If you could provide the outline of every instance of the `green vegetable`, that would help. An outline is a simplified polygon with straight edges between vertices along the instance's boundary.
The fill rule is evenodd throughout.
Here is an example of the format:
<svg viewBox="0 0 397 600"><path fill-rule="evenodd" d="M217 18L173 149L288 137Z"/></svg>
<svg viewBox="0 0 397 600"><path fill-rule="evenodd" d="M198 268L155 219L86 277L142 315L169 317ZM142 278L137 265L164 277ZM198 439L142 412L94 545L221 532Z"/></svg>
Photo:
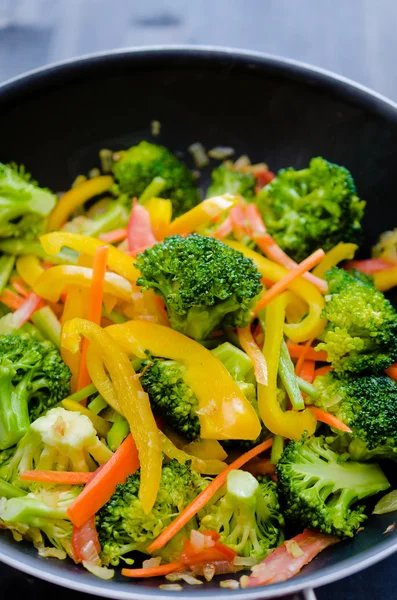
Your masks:
<svg viewBox="0 0 397 600"><path fill-rule="evenodd" d="M301 392L298 379L295 373L295 369L286 344L283 339L280 351L279 374L281 381L288 395L294 410L303 410L305 406Z"/></svg>
<svg viewBox="0 0 397 600"><path fill-rule="evenodd" d="M4 290L9 280L13 270L15 263L15 256L10 256L5 255L0 257L0 294Z"/></svg>
<svg viewBox="0 0 397 600"><path fill-rule="evenodd" d="M184 164L165 147L143 141L125 151L119 151L112 168L121 193L133 197L139 197L156 177L160 177L165 180L165 184L161 191L164 198L168 198L172 201L174 218L194 207L198 202L198 193L195 187L192 174Z"/></svg>
<svg viewBox="0 0 397 600"><path fill-rule="evenodd" d="M25 496L26 492L23 490L9 483L3 479L0 479L0 499L3 498L9 499L11 498Z"/></svg>
<svg viewBox="0 0 397 600"><path fill-rule="evenodd" d="M397 313L385 296L374 288L371 277L354 270L349 273L342 269L334 267L325 275L330 289L322 316L329 321L321 337L322 342L316 346L316 350L325 350L335 372L340 373L380 373L397 360Z"/></svg>
<svg viewBox="0 0 397 600"><path fill-rule="evenodd" d="M248 173L244 173L234 170L232 164L224 163L212 170L211 176L212 181L206 195L208 197L220 195L227 193L234 195L241 195L247 200L252 200L255 194L256 180L254 176Z"/></svg>
<svg viewBox="0 0 397 600"><path fill-rule="evenodd" d="M152 198L158 196L164 188L167 182L161 177L155 177L144 190L138 199L139 203L143 204Z"/></svg>
<svg viewBox="0 0 397 600"><path fill-rule="evenodd" d="M393 490L380 499L375 506L374 511L373 509L373 514L385 514L397 510L397 490Z"/></svg>
<svg viewBox="0 0 397 600"><path fill-rule="evenodd" d="M195 234L185 237L177 235L169 237L138 255L136 264L142 275L136 282L145 289L152 289L164 299L171 325L175 329L197 340L204 339L215 329L222 325L244 327L250 320L250 310L254 305L262 289L261 276L251 260L216 239Z"/></svg>
<svg viewBox="0 0 397 600"><path fill-rule="evenodd" d="M70 395L61 399L73 400L71 401L79 402L83 400L96 393L97 393L96 387L92 383Z"/></svg>
<svg viewBox="0 0 397 600"><path fill-rule="evenodd" d="M140 480L140 470L128 477L125 483L117 486L116 491L108 502L98 513L96 524L102 551L102 559L105 564L117 565L126 554L136 550L146 552L147 547L161 532L198 494L206 485L206 481L190 468L190 462L183 465L179 464L175 459L163 466L160 486L156 502L149 514L145 514L138 496ZM190 529L196 527L196 520L192 519L184 529L180 540L187 536ZM165 558L170 560L170 548L168 544L160 553Z"/></svg>
<svg viewBox="0 0 397 600"><path fill-rule="evenodd" d="M80 215L69 221L65 225L63 229L70 232L77 233L93 237L97 237L101 234L120 228L126 227L128 223L129 212L131 207L131 200L124 196L117 200L113 200L103 204L103 208L94 215L89 217L84 215Z"/></svg>
<svg viewBox="0 0 397 600"><path fill-rule="evenodd" d="M389 488L390 484L378 465L373 463L362 463L345 460L327 445L325 438L321 436L298 442L290 441L277 465L278 487L286 520L300 527L313 527L323 532L341 537L352 537L366 518L364 505L358 502Z"/></svg>
<svg viewBox="0 0 397 600"><path fill-rule="evenodd" d="M270 460L271 464L276 465L280 459L284 449L284 437L280 435L275 435L273 439L273 444L272 444Z"/></svg>
<svg viewBox="0 0 397 600"><path fill-rule="evenodd" d="M125 418L121 415L117 414L114 422L107 435L106 440L109 447L113 452L117 450L130 431L129 425Z"/></svg>
<svg viewBox="0 0 397 600"><path fill-rule="evenodd" d="M88 405L87 408L92 412L97 415L103 410L109 406L99 393L98 395L94 397Z"/></svg>
<svg viewBox="0 0 397 600"><path fill-rule="evenodd" d="M30 423L46 410L67 396L70 390L70 370L63 361L57 349L49 342L39 342L27 335L0 335L0 449L5 449L15 444L22 437L29 427Z"/></svg>
<svg viewBox="0 0 397 600"><path fill-rule="evenodd" d="M0 252L16 256L21 255L31 254L41 259L46 260L52 264L77 264L78 253L68 248L63 248L56 256L48 256L44 251L40 243L40 242L34 240L18 238L11 238L9 239L0 240Z"/></svg>
<svg viewBox="0 0 397 600"><path fill-rule="evenodd" d="M223 495L214 503L207 506L202 510L207 514L200 519L200 530L205 531L209 530L218 532L220 536L220 541L237 552L239 556L253 557L260 560L266 556L270 550L279 546L284 540L283 528L284 522L279 503L276 484L267 477L260 477L258 481L248 471L232 470L228 475Z"/></svg>
<svg viewBox="0 0 397 600"><path fill-rule="evenodd" d="M264 187L257 197L256 201L268 231L275 239L278 244L293 260L300 262L317 249L322 248L327 251L339 242L357 242L360 238L362 230L361 223L363 216L365 204L357 195L353 178L347 169L331 163L320 157L312 159L308 168L298 171L290 167L279 171L277 177Z"/></svg>
<svg viewBox="0 0 397 600"><path fill-rule="evenodd" d="M60 351L61 345L61 326L60 322L52 310L49 306L46 306L34 312L31 318L33 322L46 339L50 340Z"/></svg>

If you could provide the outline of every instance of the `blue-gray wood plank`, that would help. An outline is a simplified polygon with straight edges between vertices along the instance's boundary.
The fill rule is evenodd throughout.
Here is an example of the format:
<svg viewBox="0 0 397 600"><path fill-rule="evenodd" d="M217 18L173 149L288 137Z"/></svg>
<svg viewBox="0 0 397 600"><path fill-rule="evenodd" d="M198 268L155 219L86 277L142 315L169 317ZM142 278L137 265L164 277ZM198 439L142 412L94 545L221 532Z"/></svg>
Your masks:
<svg viewBox="0 0 397 600"><path fill-rule="evenodd" d="M131 46L174 43L223 45L262 51L300 60L331 70L364 84L397 101L397 71L395 67L397 52L397 0L267 0L137 0L0 0L0 82L33 68L52 62L86 53ZM317 591L318 600L374 598L384 600L396 597L394 572L397 566L397 558L390 558L370 570ZM65 590L54 591L53 587L0 565L0 587L4 595L25 596L35 600L52 593L58 595L60 600L70 597L70 593ZM89 598L74 592L76 598Z"/></svg>

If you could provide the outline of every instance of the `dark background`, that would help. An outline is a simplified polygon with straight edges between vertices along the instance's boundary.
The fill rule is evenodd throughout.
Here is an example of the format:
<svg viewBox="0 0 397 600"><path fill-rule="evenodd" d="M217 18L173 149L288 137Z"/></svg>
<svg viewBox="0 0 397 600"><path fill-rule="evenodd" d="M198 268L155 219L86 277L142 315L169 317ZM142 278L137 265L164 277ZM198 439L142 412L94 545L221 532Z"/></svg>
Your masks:
<svg viewBox="0 0 397 600"><path fill-rule="evenodd" d="M397 101L397 0L120 0L0 0L0 82L31 69L56 61L87 53L123 47L156 44L200 44L229 46L266 52L310 63L355 80ZM397 557L392 557L364 572L315 591L319 600L359 600L370 598L391 600L397 597L396 585ZM87 596L43 583L0 564L0 596L28 597L33 600L53 595L62 600L73 596L74 600L88 600Z"/></svg>

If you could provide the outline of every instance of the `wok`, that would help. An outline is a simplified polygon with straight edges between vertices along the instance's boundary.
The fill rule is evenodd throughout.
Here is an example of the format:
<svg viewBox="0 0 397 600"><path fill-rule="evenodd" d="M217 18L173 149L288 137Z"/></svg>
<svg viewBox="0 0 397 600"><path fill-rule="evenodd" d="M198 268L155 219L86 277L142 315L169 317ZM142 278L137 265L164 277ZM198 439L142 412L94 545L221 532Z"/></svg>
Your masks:
<svg viewBox="0 0 397 600"><path fill-rule="evenodd" d="M360 196L368 201L365 223L366 247L373 243L380 232L397 225L397 208L395 204L395 172L397 161L397 105L373 92L336 75L295 62L261 54L216 48L174 47L153 47L99 54L60 63L11 80L0 87L0 160L22 162L42 184L56 190L67 189L77 174L87 171L98 163L98 151L102 148L121 149L144 139L162 143L189 159L186 149L192 142L201 141L208 150L219 144L236 148L236 156L247 153L253 161L267 161L273 171L286 166L305 167L312 156L320 155L345 166L354 174ZM0 534L0 560L25 572L69 588L111 598L148 600L162 598L213 600L230 596L237 600L278 597L305 589L306 598L315 597L308 590L359 571L397 550L397 529L385 536L383 532L396 515L369 517L365 530L352 540L345 541L323 552L294 579L267 587L234 591L219 588L217 580L199 587L188 587L175 594L158 589L159 581L127 580L119 575L111 582L103 582L69 561L40 558L31 546L15 542L6 534ZM153 118L161 122L161 134L157 139L152 137L150 124ZM200 180L205 186L209 174L204 172Z"/></svg>

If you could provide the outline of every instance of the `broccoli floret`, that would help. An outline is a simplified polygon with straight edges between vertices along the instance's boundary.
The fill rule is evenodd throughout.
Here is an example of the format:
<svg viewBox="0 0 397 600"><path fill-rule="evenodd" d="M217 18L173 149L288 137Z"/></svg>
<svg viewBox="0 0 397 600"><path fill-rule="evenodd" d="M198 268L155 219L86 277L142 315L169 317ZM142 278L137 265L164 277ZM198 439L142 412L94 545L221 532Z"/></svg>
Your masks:
<svg viewBox="0 0 397 600"><path fill-rule="evenodd" d="M149 358L141 362L140 369L141 374L140 382L149 396L151 404L156 413L160 414L165 420L176 432L191 442L200 436L200 424L197 414L198 400L192 389L184 382L184 376L186 369L182 364L174 361ZM244 394L251 403L256 407L256 389L252 363L246 354L231 344L227 342L211 351L223 364L236 381Z"/></svg>
<svg viewBox="0 0 397 600"><path fill-rule="evenodd" d="M329 285L329 294L326 298L326 304L321 315L329 321L321 337L322 341L315 349L327 351L328 359L337 373L345 373L349 372L358 373L364 372L373 373L380 373L397 360L397 313L390 303L381 292L377 291L369 276L354 270L349 273L341 269L335 267L326 273L326 279Z"/></svg>
<svg viewBox="0 0 397 600"><path fill-rule="evenodd" d="M320 157L312 159L308 168L298 171L290 168L279 171L277 177L262 189L256 199L257 203L268 231L287 254L297 262L301 261L314 251L320 247L327 251L339 242L358 242L362 230L361 223L363 216L365 204L357 195L353 178L347 169L331 163Z"/></svg>
<svg viewBox="0 0 397 600"><path fill-rule="evenodd" d="M211 174L212 182L207 192L207 197L222 195L226 193L243 196L247 200L252 200L255 194L256 180L254 176L248 173L243 173L239 171L233 170L232 165L227 164L223 164L213 170Z"/></svg>
<svg viewBox="0 0 397 600"><path fill-rule="evenodd" d="M116 156L117 160L113 164L113 171L121 193L139 197L156 176L165 179L165 184L162 190L162 196L171 200L173 207L173 216L176 217L193 208L198 202L198 192L194 184L192 173L182 162L165 147L143 141L125 151L119 151Z"/></svg>
<svg viewBox="0 0 397 600"><path fill-rule="evenodd" d="M27 430L31 422L45 411L70 394L70 370L63 361L58 351L52 343L46 341L38 342L28 335L0 335L0 449L5 449L17 443Z"/></svg>
<svg viewBox="0 0 397 600"><path fill-rule="evenodd" d="M7 165L0 163L0 238L21 237L37 238L44 230L46 218L54 207L56 202L56 196L50 191L40 187L25 170L23 166L12 164Z"/></svg>
<svg viewBox="0 0 397 600"><path fill-rule="evenodd" d="M397 460L397 383L385 375L353 377L339 377L333 373L316 378L314 384L318 392L317 396L312 400L315 405L334 415L352 429L352 434L343 434L343 450L347 451L353 459L363 461L367 460L388 458Z"/></svg>
<svg viewBox="0 0 397 600"><path fill-rule="evenodd" d="M224 493L216 502L203 510L207 513L200 519L200 531L213 530L219 533L221 542L236 551L239 556L256 557L259 561L266 556L269 550L276 548L284 541L284 520L280 510L276 484L267 477L262 478L258 481L248 471L232 470L227 477Z"/></svg>
<svg viewBox="0 0 397 600"><path fill-rule="evenodd" d="M252 261L239 252L213 238L192 234L185 238L179 235L169 237L138 255L136 264L142 275L136 282L145 289L152 289L164 299L171 325L175 329L197 340L205 339L214 329L221 325L243 327L249 322L250 311L262 289L261 276Z"/></svg>
<svg viewBox="0 0 397 600"><path fill-rule="evenodd" d="M36 470L88 471L95 470L98 464L102 464L111 458L113 454L104 443L100 441L90 419L86 416L76 412L68 411L62 408L53 408L32 423L26 433L18 443L15 453L8 462L0 468L0 476L7 481L22 487L30 485L20 480L20 475L24 470Z"/></svg>
<svg viewBox="0 0 397 600"><path fill-rule="evenodd" d="M277 465L278 487L286 520L301 527L313 527L323 532L341 537L352 537L365 519L365 505L356 503L389 488L390 484L378 465L374 463L361 463L343 459L327 445L323 435L296 442L292 440L284 451Z"/></svg>
<svg viewBox="0 0 397 600"><path fill-rule="evenodd" d="M145 514L138 496L140 481L140 470L129 476L124 484L117 485L116 491L108 502L100 511L97 516L97 529L102 550L102 559L105 564L117 565L124 555L136 550L146 553L146 548L177 515L206 487L206 480L190 468L190 463L181 464L173 460L163 466L159 491L153 508L149 514ZM189 524L189 529L195 526L196 522L194 518ZM166 546L164 552L168 555L168 550ZM184 537L188 537L187 528Z"/></svg>
<svg viewBox="0 0 397 600"><path fill-rule="evenodd" d="M67 509L80 492L81 487L75 486L65 491L40 492L6 500L5 498L0 499L0 526L10 530L17 541L24 539L33 542L41 556L64 559L68 556L77 562L72 545L72 536L73 526L67 516Z"/></svg>
<svg viewBox="0 0 397 600"><path fill-rule="evenodd" d="M397 262L397 227L393 231L386 231L381 234L377 243L372 249L372 256L375 258L380 258L388 262L394 263Z"/></svg>

